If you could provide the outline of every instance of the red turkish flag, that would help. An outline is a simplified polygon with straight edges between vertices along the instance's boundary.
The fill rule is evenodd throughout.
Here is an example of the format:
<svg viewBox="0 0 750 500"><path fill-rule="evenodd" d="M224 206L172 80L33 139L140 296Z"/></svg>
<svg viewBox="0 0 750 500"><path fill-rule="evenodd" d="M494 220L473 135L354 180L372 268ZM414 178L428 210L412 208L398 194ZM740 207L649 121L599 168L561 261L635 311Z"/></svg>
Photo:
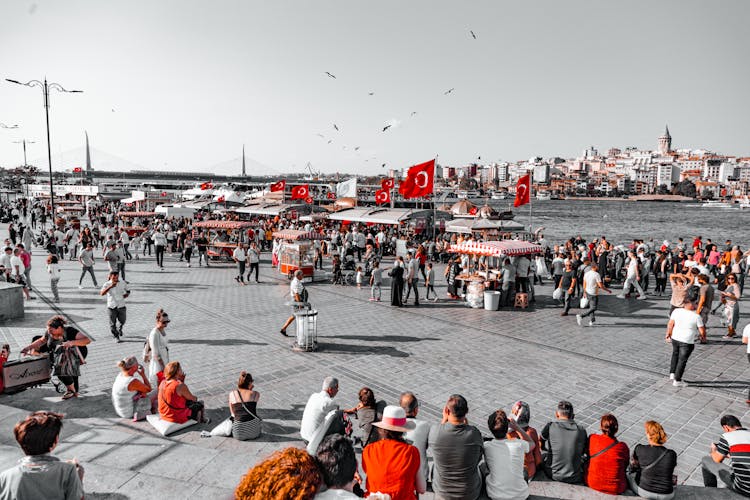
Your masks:
<svg viewBox="0 0 750 500"><path fill-rule="evenodd" d="M206 190L213 189L213 184L210 182L205 182L200 185L200 189L202 190Z"/></svg>
<svg viewBox="0 0 750 500"><path fill-rule="evenodd" d="M313 202L313 198L310 196L309 196L305 198L305 202L309 204L312 204Z"/></svg>
<svg viewBox="0 0 750 500"><path fill-rule="evenodd" d="M218 203L222 203L225 202L225 197L226 196L222 195L218 197L217 201Z"/></svg>
<svg viewBox="0 0 750 500"><path fill-rule="evenodd" d="M168 193L166 191L162 191L164 192L161 192L161 197L167 197Z"/></svg>
<svg viewBox="0 0 750 500"><path fill-rule="evenodd" d="M327 199L336 199L336 194L334 192L330 191L326 194Z"/></svg>
<svg viewBox="0 0 750 500"><path fill-rule="evenodd" d="M271 183L270 190L272 192L283 191L285 188L286 182L285 180L281 180L277 182L272 184Z"/></svg>
<svg viewBox="0 0 750 500"><path fill-rule="evenodd" d="M379 189L381 190L377 190L375 194L375 198L376 204L380 205L383 204L390 203L391 199L390 198L390 194L389 190L385 189Z"/></svg>
<svg viewBox="0 0 750 500"><path fill-rule="evenodd" d="M294 186L291 191L291 200L298 199L306 199L309 195L309 185L305 184L305 185Z"/></svg>
<svg viewBox="0 0 750 500"><path fill-rule="evenodd" d="M526 174L518 179L518 182L516 188L516 195L514 203L514 207L518 207L526 204L530 202L530 174Z"/></svg>
<svg viewBox="0 0 750 500"><path fill-rule="evenodd" d="M472 207L469 212L470 215L476 215L478 211L477 207Z"/></svg>
<svg viewBox="0 0 750 500"><path fill-rule="evenodd" d="M82 172L82 168L80 167L76 167L72 169L74 173L78 173Z"/></svg>
<svg viewBox="0 0 750 500"><path fill-rule="evenodd" d="M385 178L381 180L381 188L384 190L393 189L395 185L395 181L394 178Z"/></svg>
<svg viewBox="0 0 750 500"><path fill-rule="evenodd" d="M435 161L434 159L427 162L410 167L407 174L407 178L399 184L399 192L405 199L421 197L427 196L433 192L433 187L435 168Z"/></svg>

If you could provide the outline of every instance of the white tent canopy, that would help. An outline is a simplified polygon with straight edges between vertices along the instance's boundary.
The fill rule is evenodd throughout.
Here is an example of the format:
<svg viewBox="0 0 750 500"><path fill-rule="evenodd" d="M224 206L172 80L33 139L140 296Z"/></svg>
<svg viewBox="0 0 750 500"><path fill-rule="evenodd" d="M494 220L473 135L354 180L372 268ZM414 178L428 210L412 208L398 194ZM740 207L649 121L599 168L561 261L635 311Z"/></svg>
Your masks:
<svg viewBox="0 0 750 500"><path fill-rule="evenodd" d="M470 234L477 231L491 231L508 232L523 231L525 226L512 220L477 218L479 219L458 219L445 222L445 228L446 232L457 233Z"/></svg>
<svg viewBox="0 0 750 500"><path fill-rule="evenodd" d="M387 224L396 225L410 218L414 211L411 209L398 209L365 207L363 208L353 208L336 212L328 215L328 220L348 221L355 222L379 224Z"/></svg>
<svg viewBox="0 0 750 500"><path fill-rule="evenodd" d="M293 210L296 208L306 206L303 204L290 204L268 203L262 203L264 204L251 205L238 208L234 210L235 213L276 216L279 215L289 210Z"/></svg>

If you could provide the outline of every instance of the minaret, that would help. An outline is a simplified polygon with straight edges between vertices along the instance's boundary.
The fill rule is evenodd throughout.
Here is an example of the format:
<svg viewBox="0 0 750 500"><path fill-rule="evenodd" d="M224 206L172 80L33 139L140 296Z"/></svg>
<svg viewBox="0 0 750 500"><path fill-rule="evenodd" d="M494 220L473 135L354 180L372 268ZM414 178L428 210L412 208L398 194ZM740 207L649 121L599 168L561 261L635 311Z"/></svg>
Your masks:
<svg viewBox="0 0 750 500"><path fill-rule="evenodd" d="M671 144L672 140L671 136L669 132L668 126L665 126L665 131L663 135L658 138L658 150L660 154L664 155L668 154L671 150Z"/></svg>
<svg viewBox="0 0 750 500"><path fill-rule="evenodd" d="M242 152L242 177L245 177L246 175L245 153L245 151L244 145L243 143Z"/></svg>
<svg viewBox="0 0 750 500"><path fill-rule="evenodd" d="M85 131L86 143L86 172L89 173L91 172L91 161L90 154L89 141L87 133L87 131Z"/></svg>

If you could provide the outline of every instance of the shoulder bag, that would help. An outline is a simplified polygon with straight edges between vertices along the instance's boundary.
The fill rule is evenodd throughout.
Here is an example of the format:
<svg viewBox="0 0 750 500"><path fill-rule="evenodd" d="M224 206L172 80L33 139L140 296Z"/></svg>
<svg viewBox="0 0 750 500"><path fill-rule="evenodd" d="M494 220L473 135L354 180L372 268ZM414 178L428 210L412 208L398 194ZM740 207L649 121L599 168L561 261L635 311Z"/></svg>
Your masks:
<svg viewBox="0 0 750 500"><path fill-rule="evenodd" d="M236 391L237 396L244 410L254 418L252 420L240 422L235 417L232 421L232 434L235 439L242 441L256 439L261 435L262 424L262 420L245 406L245 403L239 391Z"/></svg>
<svg viewBox="0 0 750 500"><path fill-rule="evenodd" d="M82 363L82 356L77 346L65 348L60 345L54 350L54 375L60 377L76 377L80 376L80 366Z"/></svg>

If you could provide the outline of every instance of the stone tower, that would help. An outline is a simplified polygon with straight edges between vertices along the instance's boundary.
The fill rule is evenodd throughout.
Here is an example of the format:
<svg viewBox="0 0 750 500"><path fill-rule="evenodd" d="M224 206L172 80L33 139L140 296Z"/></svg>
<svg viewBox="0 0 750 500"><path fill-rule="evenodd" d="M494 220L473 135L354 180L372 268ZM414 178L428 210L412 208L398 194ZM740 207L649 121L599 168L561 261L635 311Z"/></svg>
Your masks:
<svg viewBox="0 0 750 500"><path fill-rule="evenodd" d="M665 132L658 139L658 149L660 154L665 155L671 151L671 144L672 140L671 136L669 132L668 126L665 126Z"/></svg>

